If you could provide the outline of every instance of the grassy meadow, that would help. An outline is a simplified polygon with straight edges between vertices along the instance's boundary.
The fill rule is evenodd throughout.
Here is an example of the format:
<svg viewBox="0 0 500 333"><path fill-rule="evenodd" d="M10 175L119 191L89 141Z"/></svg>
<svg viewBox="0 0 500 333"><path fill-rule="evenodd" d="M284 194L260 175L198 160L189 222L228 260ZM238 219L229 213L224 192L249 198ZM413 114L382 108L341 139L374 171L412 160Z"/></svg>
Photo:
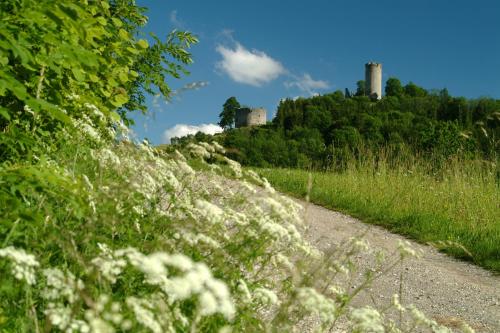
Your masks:
<svg viewBox="0 0 500 333"><path fill-rule="evenodd" d="M455 257L468 260L495 272L500 272L500 189L498 185L497 170L494 164L479 161L473 162L449 161L437 168L434 163L415 158L389 163L387 159L379 156L378 163L373 159L368 158L361 162L353 159L348 163L343 171L310 172L305 170L289 169L258 169L257 171L268 179L273 186L282 191L303 198L308 194L311 202L350 214L367 222L383 226L394 232L404 235L423 243L430 243Z"/></svg>

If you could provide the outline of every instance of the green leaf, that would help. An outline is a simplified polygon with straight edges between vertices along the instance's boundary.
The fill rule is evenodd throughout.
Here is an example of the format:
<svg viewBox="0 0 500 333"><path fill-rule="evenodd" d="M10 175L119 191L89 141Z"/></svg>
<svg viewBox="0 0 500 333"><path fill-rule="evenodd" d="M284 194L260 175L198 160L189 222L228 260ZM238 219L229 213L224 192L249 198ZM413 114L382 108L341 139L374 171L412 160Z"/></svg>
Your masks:
<svg viewBox="0 0 500 333"><path fill-rule="evenodd" d="M127 95L123 94L117 94L119 95L115 95L113 99L111 100L111 104L117 107L119 107L126 103L129 99Z"/></svg>
<svg viewBox="0 0 500 333"><path fill-rule="evenodd" d="M118 85L118 84L115 79L111 77L111 78L108 79L108 85L112 87L117 87Z"/></svg>
<svg viewBox="0 0 500 333"><path fill-rule="evenodd" d="M101 16L102 17L97 17L96 19L98 23L104 26L108 25L107 24L107 20L105 18Z"/></svg>
<svg viewBox="0 0 500 333"><path fill-rule="evenodd" d="M129 39L129 35L127 31L123 29L120 29L118 33L118 34L120 38L125 40Z"/></svg>
<svg viewBox="0 0 500 333"><path fill-rule="evenodd" d="M76 80L81 82L85 80L85 74L81 69L72 67L71 70Z"/></svg>
<svg viewBox="0 0 500 333"><path fill-rule="evenodd" d="M119 78L122 83L124 83L128 82L128 75L126 73L122 72L121 71L118 75Z"/></svg>
<svg viewBox="0 0 500 333"><path fill-rule="evenodd" d="M137 43L138 46L144 49L148 48L149 46L149 45L147 41L148 40L140 39Z"/></svg>
<svg viewBox="0 0 500 333"><path fill-rule="evenodd" d="M8 58L3 56L0 56L0 65L6 66L9 62Z"/></svg>
<svg viewBox="0 0 500 333"><path fill-rule="evenodd" d="M140 54L140 52L134 48L130 47L127 47L126 50L133 54Z"/></svg>
<svg viewBox="0 0 500 333"><path fill-rule="evenodd" d="M109 98L111 96L111 92L110 91L103 88L101 88L100 91L105 97Z"/></svg>
<svg viewBox="0 0 500 333"><path fill-rule="evenodd" d="M110 118L114 121L117 122L118 122L122 119L121 118L119 114L113 111L109 113Z"/></svg>
<svg viewBox="0 0 500 333"><path fill-rule="evenodd" d="M122 21L118 19L113 17L114 18L111 18L112 21L115 26L119 28L123 25Z"/></svg>
<svg viewBox="0 0 500 333"><path fill-rule="evenodd" d="M0 108L0 115L4 117L5 119L10 120L11 118L9 112L9 110L5 108L1 107Z"/></svg>

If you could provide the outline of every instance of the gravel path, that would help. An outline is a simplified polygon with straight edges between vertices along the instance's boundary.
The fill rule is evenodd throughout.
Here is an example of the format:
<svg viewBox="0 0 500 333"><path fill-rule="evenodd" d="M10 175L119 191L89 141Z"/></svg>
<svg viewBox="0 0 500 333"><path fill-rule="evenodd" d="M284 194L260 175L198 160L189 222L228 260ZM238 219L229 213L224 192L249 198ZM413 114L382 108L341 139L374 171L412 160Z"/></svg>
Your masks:
<svg viewBox="0 0 500 333"><path fill-rule="evenodd" d="M408 259L403 270L404 281L403 304L414 304L431 318L452 328L464 320L478 332L500 333L500 277L494 276L489 272L468 263L458 261L437 251L433 248L410 241L413 247L419 249L424 253L421 259ZM305 207L305 218L310 227L305 237L319 248L324 250L350 237L362 234L374 249L382 249L388 251L396 251L397 241L406 238L391 233L379 227L365 224L354 218L302 201L297 201ZM355 303L368 305L372 305L374 301L387 302L394 293L398 293L401 269L375 280L370 292L361 293ZM369 265L368 258L360 257L360 265Z"/></svg>

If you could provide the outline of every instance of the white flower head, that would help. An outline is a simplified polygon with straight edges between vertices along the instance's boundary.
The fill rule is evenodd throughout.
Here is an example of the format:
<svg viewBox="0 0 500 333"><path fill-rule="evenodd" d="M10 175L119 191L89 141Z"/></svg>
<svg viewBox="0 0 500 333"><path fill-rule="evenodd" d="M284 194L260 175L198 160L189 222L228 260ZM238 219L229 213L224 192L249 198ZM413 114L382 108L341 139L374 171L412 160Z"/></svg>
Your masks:
<svg viewBox="0 0 500 333"><path fill-rule="evenodd" d="M11 261L11 271L14 277L18 280L24 281L30 285L34 285L36 281L36 276L35 271L39 264L34 255L28 253L23 249L17 249L11 246L5 247L7 248L0 249L0 257L6 258Z"/></svg>
<svg viewBox="0 0 500 333"><path fill-rule="evenodd" d="M300 288L297 292L297 301L301 306L307 313L311 313L318 314L320 318L323 323L327 323L332 322L335 318L335 313L336 309L335 302L331 299L330 299L319 293L313 288Z"/></svg>
<svg viewBox="0 0 500 333"><path fill-rule="evenodd" d="M362 308L354 309L351 313L350 318L352 322L353 326L353 332L358 333L385 333L385 329L383 323L383 317L378 311L371 307L367 306Z"/></svg>
<svg viewBox="0 0 500 333"><path fill-rule="evenodd" d="M263 305L273 305L278 304L280 303L278 297L275 292L269 289L265 288L256 288L253 293L253 297L252 297L254 301Z"/></svg>

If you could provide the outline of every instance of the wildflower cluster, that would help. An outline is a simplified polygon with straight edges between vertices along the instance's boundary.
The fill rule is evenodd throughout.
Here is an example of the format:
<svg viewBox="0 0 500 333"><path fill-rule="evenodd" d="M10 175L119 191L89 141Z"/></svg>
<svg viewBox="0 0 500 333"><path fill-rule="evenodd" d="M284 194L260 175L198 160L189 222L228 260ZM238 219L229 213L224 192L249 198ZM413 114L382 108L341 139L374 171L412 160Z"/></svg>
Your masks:
<svg viewBox="0 0 500 333"><path fill-rule="evenodd" d="M0 258L4 258L8 259L11 263L11 272L14 277L18 280L24 280L28 284L32 285L36 283L35 273L35 269L40 265L33 255L29 254L23 249L17 249L11 246L1 249L0 249Z"/></svg>
<svg viewBox="0 0 500 333"><path fill-rule="evenodd" d="M89 332L150 331L154 332L217 331L302 331L300 324L309 321L311 330L326 331L340 322L347 322L353 332L397 332L390 315L369 307L357 308L351 304L357 294L390 266L416 252L406 244L401 244L393 260L374 260L374 266L359 274L354 257L361 253L375 255L367 242L359 238L353 238L328 251L320 251L302 236L308 232L301 205L275 191L268 181L223 155L225 149L216 143L189 144L182 153L171 147L163 150L151 147L147 142L134 143L120 122L99 111L97 105L81 102L75 94L71 103L80 103L85 112L72 118L73 129L58 134L68 148L48 152L34 164L20 171L16 168L0 170L4 179L12 179L19 190L18 210L6 216L16 222L5 223L6 246L0 250L0 271L12 277L9 282L16 295L2 295L0 302L2 313L9 309L8 324L15 328L21 317L30 329L42 326L65 332ZM402 328L412 328L411 323L441 333L444 329L413 308L404 306L395 298L389 308L406 315ZM20 299L32 314L16 310ZM29 187L34 181L39 187Z"/></svg>

